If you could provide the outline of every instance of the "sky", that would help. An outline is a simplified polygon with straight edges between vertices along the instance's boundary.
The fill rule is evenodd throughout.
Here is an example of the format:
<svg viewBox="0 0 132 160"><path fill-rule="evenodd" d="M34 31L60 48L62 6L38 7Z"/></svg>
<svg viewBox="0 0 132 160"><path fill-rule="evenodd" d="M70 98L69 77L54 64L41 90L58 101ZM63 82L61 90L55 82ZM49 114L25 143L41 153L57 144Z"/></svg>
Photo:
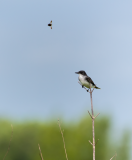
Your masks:
<svg viewBox="0 0 132 160"><path fill-rule="evenodd" d="M4 1L0 0L0 87L0 117L18 121L29 120L35 120L62 119L69 122L77 120L88 115L87 111L90 110L90 96L78 83L78 76L74 73L80 70L85 70L95 83L102 90L94 90L93 94L94 114L100 113L100 116L109 116L116 131L127 129L132 129L132 107L131 103L132 77L132 62L131 64L132 55L132 1L112 0L105 1L105 0L96 1L84 0L69 0L65 1L59 0L18 0L6 0ZM52 19L53 25L52 30L47 25Z"/></svg>

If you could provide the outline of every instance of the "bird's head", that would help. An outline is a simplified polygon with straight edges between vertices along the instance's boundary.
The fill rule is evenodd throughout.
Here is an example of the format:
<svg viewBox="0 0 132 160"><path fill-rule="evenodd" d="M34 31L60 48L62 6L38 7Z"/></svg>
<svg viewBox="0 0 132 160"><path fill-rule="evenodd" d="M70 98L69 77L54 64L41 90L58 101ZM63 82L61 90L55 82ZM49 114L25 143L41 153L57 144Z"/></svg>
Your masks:
<svg viewBox="0 0 132 160"><path fill-rule="evenodd" d="M77 74L84 75L82 76L87 76L86 72L82 70L78 72L74 72Z"/></svg>

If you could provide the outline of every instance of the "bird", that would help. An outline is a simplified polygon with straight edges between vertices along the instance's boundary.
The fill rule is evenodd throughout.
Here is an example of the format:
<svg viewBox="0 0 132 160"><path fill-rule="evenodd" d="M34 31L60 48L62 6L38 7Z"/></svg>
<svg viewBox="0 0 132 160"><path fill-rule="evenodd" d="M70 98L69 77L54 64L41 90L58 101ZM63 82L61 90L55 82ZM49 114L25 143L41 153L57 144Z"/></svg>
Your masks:
<svg viewBox="0 0 132 160"><path fill-rule="evenodd" d="M48 25L48 27L49 25L52 30L52 19Z"/></svg>
<svg viewBox="0 0 132 160"><path fill-rule="evenodd" d="M85 71L81 70L77 72L74 73L79 74L79 77L78 78L81 84L82 84L82 89L84 86L89 89L90 88L90 84L91 84L91 88L93 88L100 89L100 88L96 86L92 79L87 75Z"/></svg>

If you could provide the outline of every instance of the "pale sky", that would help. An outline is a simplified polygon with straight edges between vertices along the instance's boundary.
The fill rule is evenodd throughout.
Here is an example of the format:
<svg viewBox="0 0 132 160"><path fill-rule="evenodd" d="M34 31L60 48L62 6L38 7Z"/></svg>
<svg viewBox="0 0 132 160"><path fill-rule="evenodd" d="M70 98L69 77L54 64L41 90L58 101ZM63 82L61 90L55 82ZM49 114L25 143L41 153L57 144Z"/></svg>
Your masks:
<svg viewBox="0 0 132 160"><path fill-rule="evenodd" d="M13 120L43 120L60 118L70 122L87 115L87 110L90 110L90 100L89 95L78 83L78 77L74 72L81 70L85 70L101 90L95 90L93 94L94 113L96 114L100 111L100 115L107 115L111 118L116 130L123 130L127 128L132 129L132 104L131 99L132 83L132 1L106 0L95 1L85 0L68 0L64 1L60 0L18 0L6 0L4 1L0 0L0 98L0 114L1 118L7 118ZM53 28L52 30L46 25L52 20L53 22Z"/></svg>

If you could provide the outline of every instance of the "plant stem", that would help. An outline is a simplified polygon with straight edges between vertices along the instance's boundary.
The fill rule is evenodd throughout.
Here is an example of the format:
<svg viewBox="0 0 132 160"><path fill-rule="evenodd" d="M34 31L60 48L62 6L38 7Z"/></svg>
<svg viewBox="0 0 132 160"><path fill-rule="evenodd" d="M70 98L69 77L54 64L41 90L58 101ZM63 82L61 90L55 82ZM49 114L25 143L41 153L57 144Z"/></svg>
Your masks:
<svg viewBox="0 0 132 160"><path fill-rule="evenodd" d="M91 105L92 119L92 126L93 140L93 160L95 160L95 138L94 125L94 118L95 120L94 115L93 108L92 95L91 84L90 86L90 93Z"/></svg>

